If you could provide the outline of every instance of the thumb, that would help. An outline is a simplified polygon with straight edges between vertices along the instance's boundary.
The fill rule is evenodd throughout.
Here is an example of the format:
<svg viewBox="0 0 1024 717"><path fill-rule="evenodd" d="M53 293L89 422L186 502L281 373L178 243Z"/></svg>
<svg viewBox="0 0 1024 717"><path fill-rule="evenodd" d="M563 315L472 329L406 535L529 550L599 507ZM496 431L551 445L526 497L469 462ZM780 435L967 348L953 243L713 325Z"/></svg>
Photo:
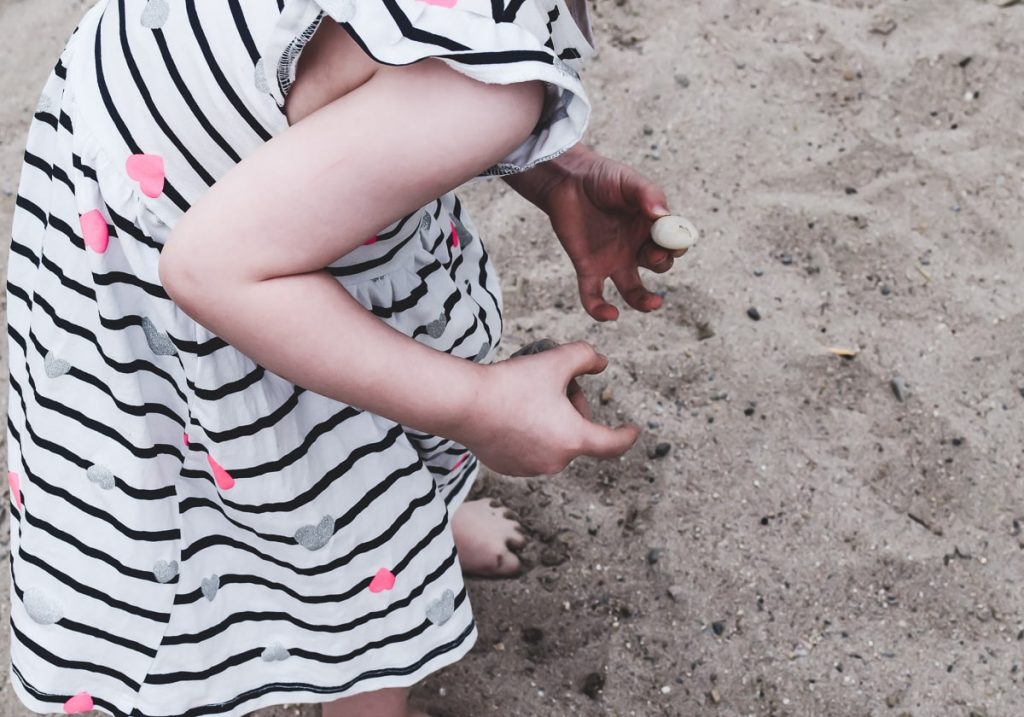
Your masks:
<svg viewBox="0 0 1024 717"><path fill-rule="evenodd" d="M565 344L549 351L547 355L558 359L560 368L564 373L566 385L575 377L586 374L599 374L608 366L608 359L597 352L592 345L584 341L577 341Z"/></svg>
<svg viewBox="0 0 1024 717"><path fill-rule="evenodd" d="M629 170L622 178L622 192L628 203L640 210L652 221L672 213L668 208L668 202L664 190L656 184L634 170Z"/></svg>
<svg viewBox="0 0 1024 717"><path fill-rule="evenodd" d="M585 432L584 454L593 457L606 460L618 458L631 448L638 438L641 430L633 424L627 424L614 428L589 422Z"/></svg>

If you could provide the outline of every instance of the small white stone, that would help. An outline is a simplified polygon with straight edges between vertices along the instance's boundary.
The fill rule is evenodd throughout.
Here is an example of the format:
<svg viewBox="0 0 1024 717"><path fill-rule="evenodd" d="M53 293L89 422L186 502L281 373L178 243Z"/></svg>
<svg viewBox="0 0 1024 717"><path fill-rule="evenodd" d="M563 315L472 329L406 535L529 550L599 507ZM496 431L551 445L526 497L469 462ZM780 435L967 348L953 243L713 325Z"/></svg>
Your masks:
<svg viewBox="0 0 1024 717"><path fill-rule="evenodd" d="M673 251L686 250L695 245L699 236L699 231L691 222L683 217L670 215L659 218L653 225L651 232L654 242L661 247Z"/></svg>

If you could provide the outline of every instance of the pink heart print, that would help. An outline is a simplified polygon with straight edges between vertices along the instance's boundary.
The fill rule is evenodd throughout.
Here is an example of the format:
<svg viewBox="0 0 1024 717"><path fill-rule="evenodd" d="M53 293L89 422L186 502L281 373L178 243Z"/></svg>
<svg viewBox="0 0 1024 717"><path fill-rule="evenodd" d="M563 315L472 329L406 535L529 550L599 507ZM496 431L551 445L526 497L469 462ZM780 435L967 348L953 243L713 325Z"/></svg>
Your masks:
<svg viewBox="0 0 1024 717"><path fill-rule="evenodd" d="M144 154L136 154L128 157L126 161L126 171L129 177L138 182L141 190L145 195L151 198L157 198L162 194L165 181L164 159L158 155Z"/></svg>
<svg viewBox="0 0 1024 717"><path fill-rule="evenodd" d="M20 489L20 478L19 474L13 471L8 471L8 479L10 494L12 500L20 511L22 507Z"/></svg>
<svg viewBox="0 0 1024 717"><path fill-rule="evenodd" d="M84 241L88 248L98 253L104 253L109 243L109 229L105 219L99 210L94 209L80 216L80 224Z"/></svg>
<svg viewBox="0 0 1024 717"><path fill-rule="evenodd" d="M369 590L374 593L379 593L383 591L388 591L392 589L395 583L396 577L391 571L385 568L380 568L371 581L369 586Z"/></svg>
<svg viewBox="0 0 1024 717"><path fill-rule="evenodd" d="M63 709L66 714L79 714L88 712L94 709L94 703L90 693L82 691L73 696L64 703Z"/></svg>
<svg viewBox="0 0 1024 717"><path fill-rule="evenodd" d="M452 241L453 247L458 248L460 244L459 237L454 223L451 223Z"/></svg>
<svg viewBox="0 0 1024 717"><path fill-rule="evenodd" d="M367 240L362 244L365 246L372 245L378 241L378 237L379 236L375 235L374 236Z"/></svg>
<svg viewBox="0 0 1024 717"><path fill-rule="evenodd" d="M231 490L235 485L235 480L213 457L208 455L208 462L213 473L216 484L222 490Z"/></svg>
<svg viewBox="0 0 1024 717"><path fill-rule="evenodd" d="M447 8L451 8L456 5L458 0L419 0L428 4Z"/></svg>

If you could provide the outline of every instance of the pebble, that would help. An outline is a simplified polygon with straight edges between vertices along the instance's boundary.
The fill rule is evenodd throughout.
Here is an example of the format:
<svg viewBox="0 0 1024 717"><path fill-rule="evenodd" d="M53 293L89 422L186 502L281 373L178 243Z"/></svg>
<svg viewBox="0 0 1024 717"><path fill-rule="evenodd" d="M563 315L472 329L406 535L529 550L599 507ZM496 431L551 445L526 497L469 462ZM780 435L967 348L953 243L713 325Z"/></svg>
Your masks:
<svg viewBox="0 0 1024 717"><path fill-rule="evenodd" d="M648 552L646 557L648 564L656 564L659 560L663 551L661 548L651 548Z"/></svg>
<svg viewBox="0 0 1024 717"><path fill-rule="evenodd" d="M759 311L756 307L751 307L747 309L747 316L754 321L760 321L762 317Z"/></svg>
<svg viewBox="0 0 1024 717"><path fill-rule="evenodd" d="M788 266L793 264L793 259L791 255L783 253L779 257L779 261L784 265Z"/></svg>
<svg viewBox="0 0 1024 717"><path fill-rule="evenodd" d="M854 195L858 194L858 190L854 187L848 186L844 189L846 195Z"/></svg>
<svg viewBox="0 0 1024 717"><path fill-rule="evenodd" d="M707 322L700 322L696 324L697 333L697 337L699 341L707 340L715 336L715 332L711 325ZM1021 391L1024 397L1024 387Z"/></svg>
<svg viewBox="0 0 1024 717"><path fill-rule="evenodd" d="M720 636L724 633L725 627L725 623L720 621L716 621L711 623L712 630L716 636Z"/></svg>
<svg viewBox="0 0 1024 717"><path fill-rule="evenodd" d="M756 277L762 277L765 273L764 269L759 268L755 268L753 271L753 275Z"/></svg>
<svg viewBox="0 0 1024 717"><path fill-rule="evenodd" d="M598 699L605 685L605 676L599 672L591 672L585 677L581 688L581 692L592 700Z"/></svg>
<svg viewBox="0 0 1024 717"><path fill-rule="evenodd" d="M649 125L644 125L643 130L642 130L644 135L649 136L653 135L654 133L654 128Z"/></svg>
<svg viewBox="0 0 1024 717"><path fill-rule="evenodd" d="M667 442L659 442L649 453L649 457L653 459L659 459L664 457L671 451L671 444Z"/></svg>
<svg viewBox="0 0 1024 717"><path fill-rule="evenodd" d="M892 292L891 288L885 285L883 285L880 289L881 294L884 296L889 296Z"/></svg>
<svg viewBox="0 0 1024 717"><path fill-rule="evenodd" d="M675 602L681 602L685 593L683 587L679 585L673 585L668 587L667 592L668 596Z"/></svg>
<svg viewBox="0 0 1024 717"><path fill-rule="evenodd" d="M676 74L675 79L676 83L681 87L686 88L690 86L690 79L686 75L680 74Z"/></svg>
<svg viewBox="0 0 1024 717"><path fill-rule="evenodd" d="M540 628L534 627L525 627L522 631L522 638L525 643L530 644L539 644L543 639L543 632Z"/></svg>
<svg viewBox="0 0 1024 717"><path fill-rule="evenodd" d="M602 391L600 395L600 401L602 405L606 405L613 400L613 393L611 387L605 387Z"/></svg>
<svg viewBox="0 0 1024 717"><path fill-rule="evenodd" d="M890 380L890 385L894 395L902 403L905 399L908 393L905 380L899 376L895 376Z"/></svg>
<svg viewBox="0 0 1024 717"><path fill-rule="evenodd" d="M744 416L750 417L754 415L756 410L757 404L756 402L750 401L747 406L744 410Z"/></svg>

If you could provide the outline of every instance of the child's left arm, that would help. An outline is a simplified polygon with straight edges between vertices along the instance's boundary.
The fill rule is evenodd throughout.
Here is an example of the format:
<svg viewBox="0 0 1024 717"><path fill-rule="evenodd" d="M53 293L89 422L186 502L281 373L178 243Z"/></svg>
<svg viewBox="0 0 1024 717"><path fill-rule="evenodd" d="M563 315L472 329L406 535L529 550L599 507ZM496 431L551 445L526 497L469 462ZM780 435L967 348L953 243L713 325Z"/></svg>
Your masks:
<svg viewBox="0 0 1024 717"><path fill-rule="evenodd" d="M609 277L629 305L640 311L651 311L660 307L662 299L644 288L638 269L643 267L659 273L669 271L678 256L654 244L649 237L653 220L670 213L663 190L635 170L607 158L580 144L557 159L544 163L529 171L506 178L507 184L548 214L555 232L572 262L577 273L581 300L586 311L597 321L615 320L620 312L603 298L603 285Z"/></svg>

